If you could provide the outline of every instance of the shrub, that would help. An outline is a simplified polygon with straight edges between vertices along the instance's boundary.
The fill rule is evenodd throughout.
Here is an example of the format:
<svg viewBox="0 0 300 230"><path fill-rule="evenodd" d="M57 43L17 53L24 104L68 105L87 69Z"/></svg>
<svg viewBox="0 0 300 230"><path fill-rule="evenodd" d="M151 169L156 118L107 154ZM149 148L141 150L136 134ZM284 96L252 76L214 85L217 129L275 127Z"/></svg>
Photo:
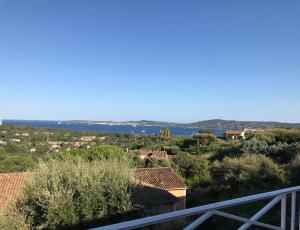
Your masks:
<svg viewBox="0 0 300 230"><path fill-rule="evenodd" d="M171 166L170 162L163 158L150 157L146 157L144 160L144 167L148 168L161 167L169 167Z"/></svg>
<svg viewBox="0 0 300 230"><path fill-rule="evenodd" d="M219 160L223 160L225 156L226 157L237 157L243 154L241 147L239 143L231 143L230 145L226 145L222 146L216 151L216 155L215 158Z"/></svg>
<svg viewBox="0 0 300 230"><path fill-rule="evenodd" d="M271 131L263 131L253 132L250 131L246 132L246 137L247 139L251 139L254 138L258 140L263 141L269 144L274 144L276 142L275 139L275 134Z"/></svg>
<svg viewBox="0 0 300 230"><path fill-rule="evenodd" d="M116 146L110 145L101 145L94 147L90 148L87 152L89 157L92 159L103 159L118 158L122 158L124 155L124 153L122 149Z"/></svg>
<svg viewBox="0 0 300 230"><path fill-rule="evenodd" d="M30 226L26 221L25 214L24 216L22 210L19 210L16 205L12 205L7 207L4 214L2 215L0 215L0 229L11 230L27 230L31 229Z"/></svg>
<svg viewBox="0 0 300 230"><path fill-rule="evenodd" d="M131 177L131 172L126 162L114 160L97 160L90 162L77 158L68 158L64 160L51 160L39 163L37 170L33 173L25 187L23 198L15 211L24 218L31 229L50 229L65 228L69 226L84 226L88 223L96 220L103 223L107 217L111 222L113 217L128 211L132 210L132 206L130 189Z"/></svg>
<svg viewBox="0 0 300 230"><path fill-rule="evenodd" d="M242 153L261 154L268 156L276 162L281 164L285 164L289 162L298 154L300 154L300 144L298 143L293 143L289 144L285 142L278 142L275 144L269 145L266 141L258 139L255 137L248 140L244 141L238 146L233 146L219 149L218 151L218 155L222 160L222 156L225 156L232 157L241 155Z"/></svg>
<svg viewBox="0 0 300 230"><path fill-rule="evenodd" d="M244 153L250 153L265 154L267 152L268 146L267 142L263 140L255 139L257 138L252 138L252 139L245 141L241 144L241 151Z"/></svg>
<svg viewBox="0 0 300 230"><path fill-rule="evenodd" d="M290 144L284 143L279 142L277 145L273 145L269 147L268 152L268 156L269 156L277 162L286 164L287 163L294 159L296 156L300 154L300 143L294 143Z"/></svg>
<svg viewBox="0 0 300 230"><path fill-rule="evenodd" d="M276 128L278 129L271 129L261 132L249 132L248 137L248 138L252 138L254 137L260 140L265 141L269 144L275 144L278 142L285 142L289 144L293 143L298 142L300 141L300 129Z"/></svg>
<svg viewBox="0 0 300 230"><path fill-rule="evenodd" d="M5 146L5 151L8 153L16 153L20 154L29 153L30 151L30 147L29 143L22 143L8 142Z"/></svg>
<svg viewBox="0 0 300 230"><path fill-rule="evenodd" d="M281 128L283 129L276 129L273 131L275 135L275 141L278 142L285 142L289 144L297 142L300 142L300 129L285 129Z"/></svg>
<svg viewBox="0 0 300 230"><path fill-rule="evenodd" d="M5 154L6 154L5 148L1 146L0 147L0 155Z"/></svg>
<svg viewBox="0 0 300 230"><path fill-rule="evenodd" d="M283 170L278 167L271 159L263 155L259 154L245 154L238 158L233 158L225 157L222 162L218 161L214 162L211 169L211 173L213 178L213 182L220 191L226 189L232 194L238 194L253 193L257 191L268 191L274 188L281 187L285 180L285 176Z"/></svg>
<svg viewBox="0 0 300 230"><path fill-rule="evenodd" d="M183 177L184 177L186 182L189 187L192 187L199 184L207 182L210 178L209 171L209 165L207 160L200 156L189 155L186 153L181 153L181 154L174 156L173 161L175 165L175 166L181 175Z"/></svg>
<svg viewBox="0 0 300 230"><path fill-rule="evenodd" d="M165 147L165 152L166 150L169 155L174 155L178 154L181 150L178 146L169 146Z"/></svg>
<svg viewBox="0 0 300 230"><path fill-rule="evenodd" d="M124 157L125 155L122 149L116 146L110 145L100 145L91 148L87 150L85 149L72 149L72 150L68 152L64 152L60 154L58 154L59 156L57 157L63 157L68 155L75 156L79 156L91 161L98 159L119 159Z"/></svg>
<svg viewBox="0 0 300 230"><path fill-rule="evenodd" d="M291 162L287 167L288 176L290 181L293 185L299 185L300 183L300 155L297 155Z"/></svg>
<svg viewBox="0 0 300 230"><path fill-rule="evenodd" d="M196 133L198 134L194 134L193 137L196 141L198 145L207 145L211 143L216 141L216 137L212 134L208 133Z"/></svg>
<svg viewBox="0 0 300 230"><path fill-rule="evenodd" d="M29 156L24 156L16 155L18 156L7 155L3 155L5 156L1 156L0 163L0 173L18 172L25 171L31 169L32 169L36 166L36 162Z"/></svg>

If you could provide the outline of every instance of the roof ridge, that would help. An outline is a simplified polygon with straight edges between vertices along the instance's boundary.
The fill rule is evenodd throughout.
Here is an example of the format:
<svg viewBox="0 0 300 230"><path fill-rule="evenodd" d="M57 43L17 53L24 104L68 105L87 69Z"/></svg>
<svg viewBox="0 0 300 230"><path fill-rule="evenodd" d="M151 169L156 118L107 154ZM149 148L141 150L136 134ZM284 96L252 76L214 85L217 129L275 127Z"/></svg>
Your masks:
<svg viewBox="0 0 300 230"><path fill-rule="evenodd" d="M26 172L12 172L4 173L0 173L0 175L5 175L18 174L25 174L29 172L24 171Z"/></svg>
<svg viewBox="0 0 300 230"><path fill-rule="evenodd" d="M145 167L141 168L134 168L137 169L145 169L149 170L156 169L160 169L167 168L173 170L171 167L156 167L148 168Z"/></svg>

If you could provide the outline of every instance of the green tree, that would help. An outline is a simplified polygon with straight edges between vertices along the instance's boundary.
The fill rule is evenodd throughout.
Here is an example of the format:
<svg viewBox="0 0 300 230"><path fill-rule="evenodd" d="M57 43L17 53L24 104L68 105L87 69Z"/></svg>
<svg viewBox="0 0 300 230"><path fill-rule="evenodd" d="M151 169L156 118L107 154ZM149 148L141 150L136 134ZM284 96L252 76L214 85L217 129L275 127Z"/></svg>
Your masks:
<svg viewBox="0 0 300 230"><path fill-rule="evenodd" d="M36 162L29 156L25 156L19 155L15 156L11 155L5 155L0 158L0 173L19 172L20 172L32 169L36 166Z"/></svg>
<svg viewBox="0 0 300 230"><path fill-rule="evenodd" d="M86 161L79 158L68 158L64 160L56 160L52 159L45 163L41 162L38 167L30 177L25 187L23 197L15 207L14 216L19 217L16 219L25 221L24 225L29 225L31 229L63 229L69 226L73 229L80 226L85 229L91 221L98 221L98 224L103 223L108 220L119 222L122 214L133 209L130 189L132 177L131 171L128 166L127 162L115 160L96 160L92 162ZM7 215L12 213L9 212L0 219L0 228L5 230L9 226L15 226L14 220ZM15 229L21 229L17 225Z"/></svg>
<svg viewBox="0 0 300 230"><path fill-rule="evenodd" d="M290 181L293 185L299 185L300 183L300 155L297 155L291 162L287 167L288 176Z"/></svg>
<svg viewBox="0 0 300 230"><path fill-rule="evenodd" d="M30 151L29 143L22 143L8 142L6 146L5 147L6 152L9 153L15 153L20 154L29 153Z"/></svg>
<svg viewBox="0 0 300 230"><path fill-rule="evenodd" d="M207 145L208 145L216 140L216 138L213 134L205 133L196 133L198 134L194 134L193 137L196 140L198 153L200 152L200 146Z"/></svg>
<svg viewBox="0 0 300 230"><path fill-rule="evenodd" d="M101 145L90 148L87 152L88 154L88 156L92 159L99 159L99 158L103 159L116 158L120 158L124 157L124 153L122 149L119 147L111 145Z"/></svg>
<svg viewBox="0 0 300 230"><path fill-rule="evenodd" d="M65 155L78 156L84 157L86 159L92 161L98 159L118 159L126 157L122 149L116 146L110 145L101 145L97 146L94 146L87 150L85 149L73 149L70 151L66 151L60 154L62 155L57 157L64 157ZM56 157L58 156L53 156Z"/></svg>
<svg viewBox="0 0 300 230"><path fill-rule="evenodd" d="M0 156L2 154L6 154L6 151L4 147L2 146L0 146Z"/></svg>
<svg viewBox="0 0 300 230"><path fill-rule="evenodd" d="M173 161L177 169L182 177L184 177L186 182L189 187L192 187L199 184L208 182L210 180L209 167L209 163L207 160L200 156L189 155L186 153L182 153L175 156L174 155Z"/></svg>
<svg viewBox="0 0 300 230"><path fill-rule="evenodd" d="M164 141L164 152L165 150L166 141L170 138L170 130L168 128L164 128L160 130L160 136Z"/></svg>
<svg viewBox="0 0 300 230"><path fill-rule="evenodd" d="M146 157L144 160L144 167L148 168L163 167L169 167L171 166L170 162L162 158L150 157Z"/></svg>
<svg viewBox="0 0 300 230"><path fill-rule="evenodd" d="M160 137L165 140L166 140L170 138L170 130L168 128L164 128L160 130Z"/></svg>
<svg viewBox="0 0 300 230"><path fill-rule="evenodd" d="M35 145L36 151L36 153L40 155L44 155L45 154L50 150L49 145L48 145L44 143L38 143Z"/></svg>
<svg viewBox="0 0 300 230"><path fill-rule="evenodd" d="M269 158L263 155L259 154L245 154L240 157L234 158L225 157L222 162L218 161L214 162L211 168L211 173L215 187L218 190L224 192L228 191L231 196L235 194L244 194L255 193L261 191L268 191L282 186L285 180L285 175L283 170L275 163Z"/></svg>

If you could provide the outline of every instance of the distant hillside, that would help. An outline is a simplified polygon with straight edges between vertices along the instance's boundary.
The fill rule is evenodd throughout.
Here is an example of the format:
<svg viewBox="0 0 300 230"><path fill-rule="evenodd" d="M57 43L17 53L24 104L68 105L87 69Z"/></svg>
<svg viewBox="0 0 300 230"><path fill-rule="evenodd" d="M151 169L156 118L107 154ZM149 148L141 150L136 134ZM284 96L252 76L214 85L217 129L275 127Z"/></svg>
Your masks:
<svg viewBox="0 0 300 230"><path fill-rule="evenodd" d="M247 128L264 128L287 127L293 127L300 128L300 123L289 123L273 122L251 121L241 121L229 120L215 119L210 120L206 120L192 123L176 123L172 122L152 121L148 120L134 121L121 122L105 121L81 121L84 122L95 123L110 124L121 125L119 124L128 125L142 125L146 126L149 125L156 126L175 127L173 126L182 127L195 127L201 129L230 129L237 130Z"/></svg>
<svg viewBox="0 0 300 230"><path fill-rule="evenodd" d="M209 120L193 123L187 124L190 126L197 127L201 129L214 129L218 128L223 129L233 129L235 130L247 128L263 128L284 127L296 127L300 128L300 123L289 123L271 122L251 121L243 121L227 120L215 119L213 120Z"/></svg>

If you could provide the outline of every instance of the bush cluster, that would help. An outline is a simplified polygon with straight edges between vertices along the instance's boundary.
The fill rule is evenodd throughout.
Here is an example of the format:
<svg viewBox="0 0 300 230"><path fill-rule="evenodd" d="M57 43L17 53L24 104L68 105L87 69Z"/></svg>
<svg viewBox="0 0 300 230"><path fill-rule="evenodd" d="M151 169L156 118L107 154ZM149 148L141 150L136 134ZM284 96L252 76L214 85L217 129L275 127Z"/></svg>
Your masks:
<svg viewBox="0 0 300 230"><path fill-rule="evenodd" d="M110 222L116 215L117 220L123 213L133 210L130 188L132 175L127 162L115 160L97 160L90 162L78 157L61 160L52 159L46 162L40 162L36 170L31 173L28 181L25 187L23 197L17 205L9 209L4 217L1 218L0 225L0 229L21 229L28 225L32 229L82 228L83 226L87 226L92 222L105 222L106 218L110 218ZM15 216L19 221L15 222L10 216Z"/></svg>

